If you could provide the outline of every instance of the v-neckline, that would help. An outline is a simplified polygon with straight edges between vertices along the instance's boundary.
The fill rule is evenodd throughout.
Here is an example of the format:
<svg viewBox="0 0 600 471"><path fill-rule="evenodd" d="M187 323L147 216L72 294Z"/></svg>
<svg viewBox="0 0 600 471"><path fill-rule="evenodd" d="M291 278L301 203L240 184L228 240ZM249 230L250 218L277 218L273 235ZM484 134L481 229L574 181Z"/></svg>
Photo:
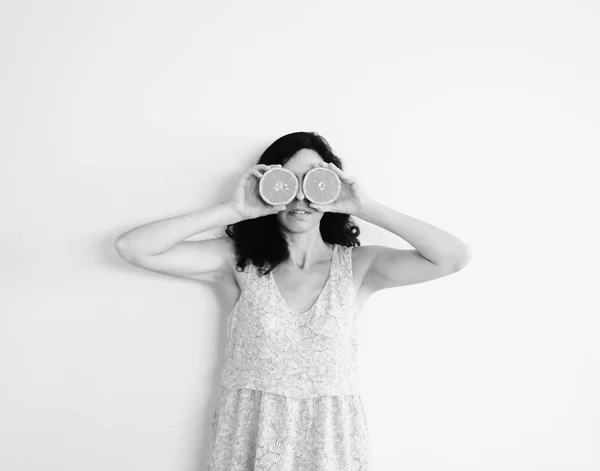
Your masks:
<svg viewBox="0 0 600 471"><path fill-rule="evenodd" d="M326 282L318 296L310 308L303 312L298 312L292 309L281 293L274 278L272 270L269 274L269 277L272 282L275 291L287 310L295 315L305 315L312 311L315 308L327 289L331 281L334 265L336 263L337 251L337 244L333 244L332 255L329 272Z"/></svg>

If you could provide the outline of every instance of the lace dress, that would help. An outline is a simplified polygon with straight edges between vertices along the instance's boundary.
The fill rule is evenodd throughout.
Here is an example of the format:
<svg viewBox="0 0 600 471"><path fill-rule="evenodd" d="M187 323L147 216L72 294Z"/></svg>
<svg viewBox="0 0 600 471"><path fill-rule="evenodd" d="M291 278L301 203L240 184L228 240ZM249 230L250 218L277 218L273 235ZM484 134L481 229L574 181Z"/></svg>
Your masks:
<svg viewBox="0 0 600 471"><path fill-rule="evenodd" d="M353 248L334 244L330 272L326 284L312 307L304 313L293 312L280 293L272 274L260 277L252 264L243 292L228 317L227 332L226 361L222 372L220 390L211 425L211 453L206 471L248 471L253 470L288 471L368 471L371 461L370 438L363 404L358 390L359 382L357 367L357 309L355 300L351 258Z"/></svg>

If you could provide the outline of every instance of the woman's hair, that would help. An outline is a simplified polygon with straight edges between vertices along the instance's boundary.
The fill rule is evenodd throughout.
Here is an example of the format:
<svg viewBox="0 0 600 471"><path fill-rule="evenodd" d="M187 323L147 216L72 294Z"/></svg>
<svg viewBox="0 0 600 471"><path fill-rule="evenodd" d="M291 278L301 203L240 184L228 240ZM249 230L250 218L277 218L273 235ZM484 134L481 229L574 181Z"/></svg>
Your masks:
<svg viewBox="0 0 600 471"><path fill-rule="evenodd" d="M289 250L287 240L281 231L277 213L265 216L241 221L232 225L228 225L224 233L234 241L238 271L243 271L249 261L256 266L261 276L269 273L279 264L289 258ZM272 143L263 153L256 164L272 165L277 164L285 165L294 154L303 149L310 149L318 153L325 162L331 162L343 171L342 161L335 155L327 141L321 136L314 132L295 132L281 137ZM359 236L360 228L355 224L350 215L342 213L325 212L320 222L320 231L322 239L326 242L346 246L360 246Z"/></svg>

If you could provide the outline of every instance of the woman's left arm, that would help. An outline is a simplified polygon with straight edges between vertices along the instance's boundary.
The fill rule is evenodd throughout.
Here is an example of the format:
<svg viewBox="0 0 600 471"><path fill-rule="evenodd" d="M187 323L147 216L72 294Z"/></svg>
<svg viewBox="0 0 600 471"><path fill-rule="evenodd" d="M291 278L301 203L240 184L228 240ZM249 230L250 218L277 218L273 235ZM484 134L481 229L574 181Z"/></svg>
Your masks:
<svg viewBox="0 0 600 471"><path fill-rule="evenodd" d="M468 264L471 258L470 248L463 241L443 230L381 204L369 196L357 178L341 170L331 163L320 163L333 171L341 178L342 186L340 197L333 203L325 205L309 204L313 209L350 214L396 234L415 248L407 250L377 245L360 246L360 251L366 267L363 282L364 288L372 293L383 289L424 282L443 277L460 270Z"/></svg>
<svg viewBox="0 0 600 471"><path fill-rule="evenodd" d="M471 253L469 246L453 235L443 230L425 222L412 217L386 206L367 196L356 211L354 215L370 223L374 224L395 234L409 243L424 257L431 262L439 265L454 266L460 269L470 261Z"/></svg>

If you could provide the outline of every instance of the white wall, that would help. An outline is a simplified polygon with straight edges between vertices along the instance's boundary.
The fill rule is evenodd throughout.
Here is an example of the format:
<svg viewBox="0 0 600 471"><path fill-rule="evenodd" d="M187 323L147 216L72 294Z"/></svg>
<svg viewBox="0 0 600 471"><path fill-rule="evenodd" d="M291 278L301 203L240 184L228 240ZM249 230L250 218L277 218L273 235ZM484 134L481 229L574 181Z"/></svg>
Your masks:
<svg viewBox="0 0 600 471"><path fill-rule="evenodd" d="M597 175L590 166L599 157L600 101L600 5L593 1L415 2L278 2L36 1L3 3L0 12L1 213L0 468L11 471L200 470L207 459L209 424L216 400L225 346L225 316L222 300L206 285L141 270L120 260L112 244L119 233L143 223L200 209L229 197L232 186L272 140L296 130L314 130L324 135L373 197L393 208L452 232L473 247L474 259L464 271L432 282L382 291L373 296L360 317L363 395L372 437L375 470L591 471L600 469L600 413L598 283ZM410 246L396 235L360 220L362 245ZM194 237L204 238L222 234L222 229Z"/></svg>

